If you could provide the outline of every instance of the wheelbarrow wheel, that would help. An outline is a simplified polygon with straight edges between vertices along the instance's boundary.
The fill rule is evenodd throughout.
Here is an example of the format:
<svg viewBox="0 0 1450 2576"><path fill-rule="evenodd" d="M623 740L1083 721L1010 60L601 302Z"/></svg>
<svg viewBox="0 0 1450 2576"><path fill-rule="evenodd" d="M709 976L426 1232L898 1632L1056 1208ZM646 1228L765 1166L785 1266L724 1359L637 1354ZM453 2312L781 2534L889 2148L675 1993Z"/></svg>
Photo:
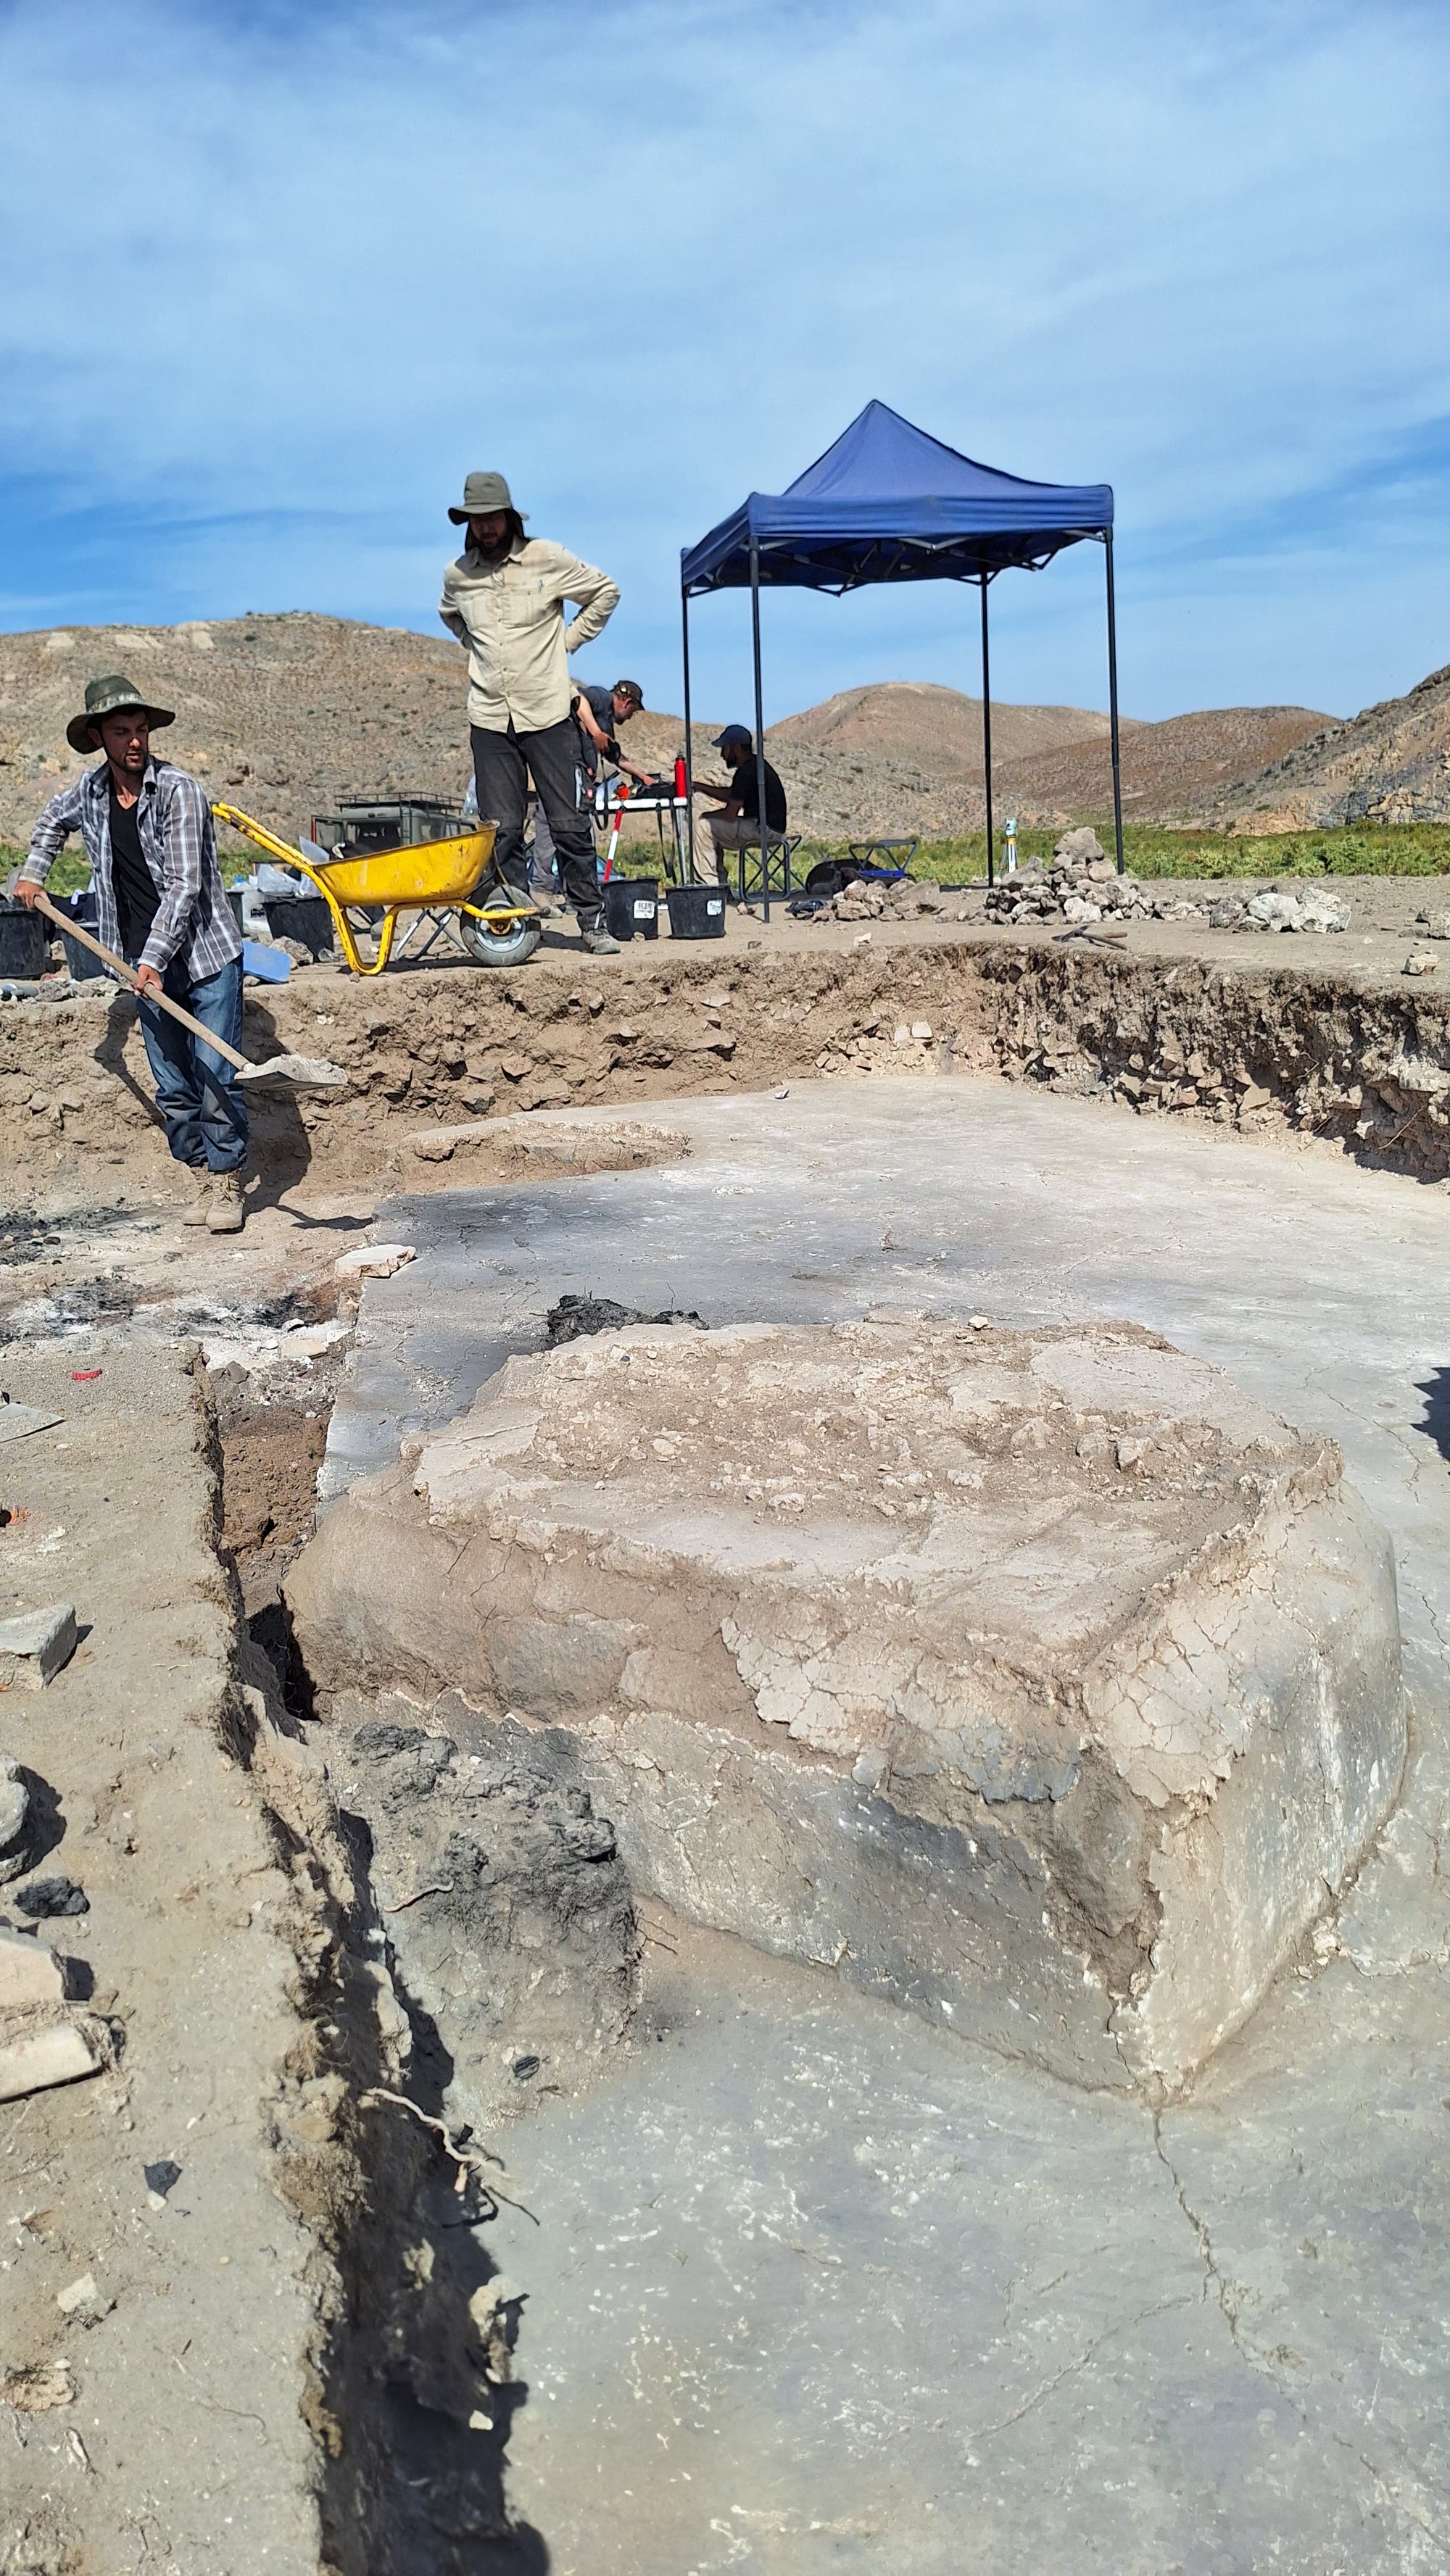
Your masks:
<svg viewBox="0 0 1450 2576"><path fill-rule="evenodd" d="M466 912L457 914L457 928L460 942L473 961L487 967L504 967L520 964L532 956L540 942L541 926L537 920L511 920L494 927L485 920Z"/></svg>

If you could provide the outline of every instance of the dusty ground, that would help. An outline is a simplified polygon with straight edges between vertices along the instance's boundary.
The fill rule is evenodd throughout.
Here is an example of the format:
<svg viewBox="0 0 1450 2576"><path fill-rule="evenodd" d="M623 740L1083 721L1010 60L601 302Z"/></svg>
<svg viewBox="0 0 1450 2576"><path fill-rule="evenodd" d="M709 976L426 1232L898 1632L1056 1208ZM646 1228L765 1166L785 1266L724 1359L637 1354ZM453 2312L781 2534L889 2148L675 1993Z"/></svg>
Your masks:
<svg viewBox="0 0 1450 2576"><path fill-rule="evenodd" d="M488 2374L506 2367L491 2324L489 2240L468 2230L471 2270L433 2260L459 2243L447 2161L405 2112L360 2100L369 2083L406 2084L387 1937L325 1782L292 1753L278 1585L309 1518L311 1480L356 1316L331 1279L337 1254L377 1231L385 1194L535 1182L685 1153L684 1136L642 1144L629 1105L735 1090L772 1097L832 1077L974 1069L1093 1100L1117 1137L1136 1135L1121 1078L1141 1056L1137 1115L1255 1132L1259 1141L1445 1179L1448 945L1432 977L1402 977L1415 912L1441 896L1434 881L1351 885L1356 927L1342 939L1247 939L1164 924L1133 928L1123 955L955 921L873 928L733 918L724 943L640 946L596 962L555 934L530 967L501 976L450 963L358 984L320 968L248 1011L248 1045L326 1050L354 1082L342 1101L265 1111L247 1229L239 1243L184 1230L125 1004L106 997L0 1006L0 1141L8 1182L0 1239L0 1381L19 1399L51 1393L82 1432L0 1448L0 1587L74 1589L90 1634L63 1681L22 1713L0 1702L0 1750L18 1750L59 1795L55 1864L84 1882L93 1910L62 1928L122 2041L118 2074L0 2111L0 2169L11 2175L7 2353L71 2364L77 2398L48 2416L0 2418L8 2455L0 2567L33 2576L325 2566L356 2576L549 2563L540 2543L508 2525L501 2478L512 2409ZM88 2267L117 2305L92 2329L63 2328L55 2295ZM185 2180L153 2211L138 2165L169 2156ZM604 1141L582 1149L569 1119L577 1104L614 1111ZM181 1357L193 1343L206 1355L208 1386Z"/></svg>

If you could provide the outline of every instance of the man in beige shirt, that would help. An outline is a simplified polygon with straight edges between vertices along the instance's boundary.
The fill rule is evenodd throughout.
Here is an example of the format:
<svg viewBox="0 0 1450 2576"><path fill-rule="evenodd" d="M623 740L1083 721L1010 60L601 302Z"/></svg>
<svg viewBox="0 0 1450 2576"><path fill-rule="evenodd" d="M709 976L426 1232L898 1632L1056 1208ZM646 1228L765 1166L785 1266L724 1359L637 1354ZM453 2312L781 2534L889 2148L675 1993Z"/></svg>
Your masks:
<svg viewBox="0 0 1450 2576"><path fill-rule="evenodd" d="M528 538L503 476L479 472L466 477L462 507L448 512L455 525L467 525L467 549L446 571L439 611L443 624L467 647L469 663L468 711L479 814L496 822L495 865L508 887L527 898L527 869L523 854L524 821L530 772L556 849L567 898L578 914L583 943L595 953L612 953L617 946L603 926L593 835L566 655L598 637L619 599L619 589L606 575L550 541ZM566 627L563 607L567 600L580 612Z"/></svg>

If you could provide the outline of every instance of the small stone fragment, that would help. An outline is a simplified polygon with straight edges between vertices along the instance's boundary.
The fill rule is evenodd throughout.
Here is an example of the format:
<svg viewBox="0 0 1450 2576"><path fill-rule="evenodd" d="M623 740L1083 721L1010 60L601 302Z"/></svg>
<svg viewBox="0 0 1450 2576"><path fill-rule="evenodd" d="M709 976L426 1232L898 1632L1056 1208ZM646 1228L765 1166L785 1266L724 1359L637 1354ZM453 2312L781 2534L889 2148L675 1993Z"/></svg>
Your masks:
<svg viewBox="0 0 1450 2576"><path fill-rule="evenodd" d="M34 1937L0 1927L0 2013L63 2000L65 1989L64 1968L53 1952Z"/></svg>
<svg viewBox="0 0 1450 2576"><path fill-rule="evenodd" d="M38 1690L46 1687L73 1655L77 1642L76 1614L72 1603L63 1602L0 1620L0 1689L15 1687Z"/></svg>
<svg viewBox="0 0 1450 2576"><path fill-rule="evenodd" d="M168 2195L181 2178L182 2168L170 2158L143 2165L143 2177L154 2203L162 2207Z"/></svg>
<svg viewBox="0 0 1450 2576"><path fill-rule="evenodd" d="M18 1764L13 1757L0 1756L0 1885L23 1873L27 1865L24 1848L30 1811L30 1796Z"/></svg>
<svg viewBox="0 0 1450 2576"><path fill-rule="evenodd" d="M57 2294L56 2303L62 2314L87 2326L95 2325L115 2308L115 2297L100 2292L93 2273L88 2272Z"/></svg>
<svg viewBox="0 0 1450 2576"><path fill-rule="evenodd" d="M1437 961L1427 949L1422 947L1412 951L1406 958L1402 971L1404 975L1416 977L1435 973Z"/></svg>
<svg viewBox="0 0 1450 2576"><path fill-rule="evenodd" d="M0 2101L14 2099L97 2073L101 2059L86 2034L73 2023L57 2023L9 2039L0 2046Z"/></svg>
<svg viewBox="0 0 1450 2576"><path fill-rule="evenodd" d="M334 1276L346 1280L393 1275L416 1257L416 1247L400 1244L381 1244L361 1247L341 1256L334 1264Z"/></svg>
<svg viewBox="0 0 1450 2576"><path fill-rule="evenodd" d="M16 1893L15 1902L20 1911L33 1920L64 1916L76 1916L89 1912L89 1902L80 1886L63 1874L32 1881Z"/></svg>

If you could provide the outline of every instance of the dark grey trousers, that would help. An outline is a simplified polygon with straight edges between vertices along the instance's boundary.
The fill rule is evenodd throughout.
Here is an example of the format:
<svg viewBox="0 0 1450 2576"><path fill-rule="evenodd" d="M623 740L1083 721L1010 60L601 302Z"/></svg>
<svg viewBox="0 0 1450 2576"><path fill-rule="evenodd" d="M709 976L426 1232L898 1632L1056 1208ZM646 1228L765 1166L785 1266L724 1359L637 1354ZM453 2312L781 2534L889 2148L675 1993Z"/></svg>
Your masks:
<svg viewBox="0 0 1450 2576"><path fill-rule="evenodd" d="M594 842L576 723L571 715L537 732L517 733L512 726L503 734L470 727L479 815L496 823L495 865L506 883L518 893L526 891L527 871L523 853L528 780L531 773L553 840L565 893L585 927L592 927L601 910Z"/></svg>

